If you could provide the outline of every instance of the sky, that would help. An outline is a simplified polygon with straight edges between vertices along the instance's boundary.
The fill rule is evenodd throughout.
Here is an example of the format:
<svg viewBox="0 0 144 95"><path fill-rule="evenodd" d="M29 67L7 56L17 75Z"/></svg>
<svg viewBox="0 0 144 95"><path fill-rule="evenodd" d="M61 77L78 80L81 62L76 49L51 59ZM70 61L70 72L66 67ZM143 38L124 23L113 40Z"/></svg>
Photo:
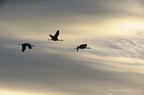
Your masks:
<svg viewBox="0 0 144 95"><path fill-rule="evenodd" d="M144 0L0 0L0 71L0 95L144 95L144 31ZM60 32L59 39L63 39L65 41L51 41L46 39L50 39L49 34L54 35L58 29ZM21 46L17 44L21 44L24 43L29 43L36 46L31 50L27 48L25 52L21 52ZM77 52L74 48L81 44L86 44L92 49L81 49Z"/></svg>

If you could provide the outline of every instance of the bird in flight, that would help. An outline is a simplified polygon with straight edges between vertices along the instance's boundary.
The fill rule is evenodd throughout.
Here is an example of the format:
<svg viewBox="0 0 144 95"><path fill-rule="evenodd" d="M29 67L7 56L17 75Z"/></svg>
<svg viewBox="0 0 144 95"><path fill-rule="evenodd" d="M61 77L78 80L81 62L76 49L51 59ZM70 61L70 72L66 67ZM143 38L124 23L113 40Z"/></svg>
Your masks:
<svg viewBox="0 0 144 95"><path fill-rule="evenodd" d="M59 30L57 30L56 34L54 36L50 34L49 36L53 39L47 39L49 40L58 41L62 41L64 40L59 40L58 38L59 34Z"/></svg>
<svg viewBox="0 0 144 95"><path fill-rule="evenodd" d="M76 47L78 48L74 48L78 50L77 51L80 49L90 49L90 47L87 47L87 44L82 44L78 46Z"/></svg>
<svg viewBox="0 0 144 95"><path fill-rule="evenodd" d="M24 44L19 44L17 45L22 45L22 52L24 52L27 46L29 49L33 49L31 48L35 46L28 43L22 43Z"/></svg>

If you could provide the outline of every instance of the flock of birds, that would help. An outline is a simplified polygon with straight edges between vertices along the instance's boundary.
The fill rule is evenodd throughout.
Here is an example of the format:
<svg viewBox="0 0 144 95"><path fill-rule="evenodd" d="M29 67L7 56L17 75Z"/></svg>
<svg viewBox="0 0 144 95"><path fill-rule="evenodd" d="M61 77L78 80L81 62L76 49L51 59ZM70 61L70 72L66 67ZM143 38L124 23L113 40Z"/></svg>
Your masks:
<svg viewBox="0 0 144 95"><path fill-rule="evenodd" d="M58 38L59 34L59 30L58 29L54 36L50 34L49 36L52 38L47 40L59 41L63 41L64 40L59 40ZM24 44L19 44L17 45L22 45L22 51L23 53L26 49L27 46L29 49L33 49L31 48L35 46L28 43L22 43ZM76 46L78 47L73 49L76 49L78 51L80 49L90 49L90 47L87 47L87 44L82 44L78 46Z"/></svg>

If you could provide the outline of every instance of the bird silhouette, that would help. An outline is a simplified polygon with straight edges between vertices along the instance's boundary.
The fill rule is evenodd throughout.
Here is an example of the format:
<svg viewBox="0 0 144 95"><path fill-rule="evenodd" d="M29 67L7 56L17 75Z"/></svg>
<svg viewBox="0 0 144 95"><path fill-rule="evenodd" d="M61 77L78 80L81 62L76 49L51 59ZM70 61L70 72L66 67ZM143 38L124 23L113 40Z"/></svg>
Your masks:
<svg viewBox="0 0 144 95"><path fill-rule="evenodd" d="M26 45L29 49L33 49L31 48L35 46L28 43L22 43L24 44L19 44L17 45L22 45L22 52L24 52L26 48Z"/></svg>
<svg viewBox="0 0 144 95"><path fill-rule="evenodd" d="M54 36L50 34L49 36L53 39L47 39L49 40L58 41L62 41L64 40L59 40L58 38L59 34L59 30L57 30L56 34Z"/></svg>
<svg viewBox="0 0 144 95"><path fill-rule="evenodd" d="M90 49L90 47L87 47L87 44L82 44L78 46L76 47L78 48L74 48L78 50L77 51L80 49Z"/></svg>

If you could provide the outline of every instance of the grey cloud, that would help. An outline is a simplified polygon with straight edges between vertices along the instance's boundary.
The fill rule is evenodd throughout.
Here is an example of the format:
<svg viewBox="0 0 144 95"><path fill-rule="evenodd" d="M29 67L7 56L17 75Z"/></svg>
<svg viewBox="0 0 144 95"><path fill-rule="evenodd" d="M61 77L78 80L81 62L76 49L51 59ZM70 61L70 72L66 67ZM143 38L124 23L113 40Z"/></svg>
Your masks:
<svg viewBox="0 0 144 95"><path fill-rule="evenodd" d="M71 18L76 19L81 19L81 16L87 15L85 16L91 16L87 18L84 19L92 18L90 17L93 16L96 20L96 18L107 17L118 17L123 15L127 15L132 16L132 14L135 15L134 13L128 10L126 10L123 8L128 6L125 4L130 4L128 3L133 1L118 0L120 1L108 0L92 0L88 1L74 0L68 0L70 1L62 0L60 1L56 0L52 0L46 1L48 0L38 1L29 0L33 2L29 3L23 3L23 2L27 2L27 0L9 0L9 2L21 2L20 5L23 6L23 7L20 7L19 4L18 4L14 6L13 6L9 4L9 8L10 6L12 7L8 10L11 15L10 16L15 19L19 19L21 20L26 17L27 19L27 17L32 19L36 18L37 20L41 19L38 17L41 16L41 18L46 18L47 16L58 20L57 17L61 18L62 20L66 19L66 18L70 20ZM16 13L11 13L11 11L15 12ZM19 15L19 17L18 17L14 15ZM124 2L126 3L123 3ZM19 12L21 13L18 13Z"/></svg>
<svg viewBox="0 0 144 95"><path fill-rule="evenodd" d="M0 0L0 4L3 4L5 0Z"/></svg>
<svg viewBox="0 0 144 95"><path fill-rule="evenodd" d="M117 40L115 44L114 42L114 44L110 42L107 46L108 47L110 47L116 49L124 49L136 46L137 45L137 41L136 43L133 39L127 39L123 38L125 39L121 38L123 39L115 39Z"/></svg>
<svg viewBox="0 0 144 95"><path fill-rule="evenodd" d="M60 54L58 53L54 54L46 52L38 51L36 50L41 50L36 47L33 50L29 51L28 50L24 53L21 52L21 47L16 44L20 42L23 40L9 39L2 39L4 40L0 40L0 43L4 43L3 44L0 48L0 54L1 52L0 59L1 60L0 67L1 82L2 87L12 89L31 91L36 91L48 93L48 91L52 91L60 93L65 93L63 92L79 95L85 95L89 94L94 95L97 93L100 95L104 95L102 94L107 93L109 95L113 94L108 90L114 88L122 89L120 88L129 89L133 88L132 89L135 94L137 94L138 93L134 91L140 91L141 94L141 88L143 84L140 83L142 82L138 82L135 80L139 77L139 80L141 80L142 76L137 76L137 74L127 74L110 71L107 71L103 69L100 69L99 66L103 66L101 67L108 66L101 63L104 61L96 60L94 62L86 60L83 58L73 54L71 57L75 57L80 58L74 60L69 58L68 56L70 56L71 52L67 51L64 56L64 54ZM95 64L96 68L95 69L88 66L91 64ZM54 47L48 46L47 49L53 48ZM34 42L36 41L32 42L35 43L39 44L42 42ZM13 45L17 45L14 48ZM45 48L43 45L41 48ZM6 44L11 44L7 46ZM133 92L128 92L131 93Z"/></svg>
<svg viewBox="0 0 144 95"><path fill-rule="evenodd" d="M26 28L26 29L31 31L35 31L34 34L38 35L44 31L43 28L46 27L46 33L47 29L52 27L54 29L60 27L64 27L69 22L74 24L79 23L79 21L88 23L89 19L92 16L96 19L98 15L105 15L106 17L110 15L116 15L128 13L127 12L117 8L117 4L122 4L128 1L122 0L117 1L115 0L92 0L88 1L74 0L12 0L7 1L6 5L4 6L1 12L1 29L1 34L5 33L9 34L5 37L2 35L0 39L0 61L0 81L1 87L16 90L36 91L48 93L50 91L61 93L67 92L68 94L77 95L93 95L97 94L102 95L106 94L109 95L128 95L129 93L135 95L143 95L143 76L133 73L134 74L127 73L123 71L125 73L119 72L114 72L113 67L109 66L107 61L97 59L89 60L81 55L80 52L76 52L73 48L71 49L67 49L63 47L56 47L64 44L69 42L64 41L63 44L52 42L47 42L45 37L43 41L37 41L26 39L12 39L12 37L19 36L13 34L15 30L14 27L18 27L20 32L28 33L29 32L22 30ZM114 51L109 51L97 50L93 49L93 47L91 51L81 51L83 52L90 53L102 56L126 56L133 57L142 58L143 54L143 48L142 44L144 43L142 37L143 33L140 33L137 38L114 38L111 40L107 40L99 42L99 46L103 46L103 49L110 49ZM35 45L34 49L28 50L24 53L21 52L21 46L16 45L19 43L23 43L24 42L29 42ZM109 92L109 90L114 88L119 89L131 89L131 92L119 92L117 93ZM95 65L95 68L90 67L91 63ZM104 69L105 67L109 68L111 71ZM91 15L88 17L83 15ZM52 50L57 52L49 52ZM83 20L77 20L81 18ZM69 26L71 30L72 26ZM18 31L14 34L19 33ZM19 35L21 37L23 35ZM57 44L56 46L53 44ZM76 17L79 16L80 18ZM67 22L66 24L63 23Z"/></svg>
<svg viewBox="0 0 144 95"><path fill-rule="evenodd" d="M124 38L116 37L118 38L107 38L110 39L106 41L103 43L103 47L104 46L108 48L116 50L115 51L114 50L113 55L122 56L130 57L135 58L143 59L144 53L144 44L143 46L144 41L143 36L143 32L139 32L134 35L136 36L131 36Z"/></svg>
<svg viewBox="0 0 144 95"><path fill-rule="evenodd" d="M5 0L0 0L0 7L1 7L5 4Z"/></svg>
<svg viewBox="0 0 144 95"><path fill-rule="evenodd" d="M51 91L62 92L60 91L65 92L82 95L86 95L88 94L95 95L95 93L100 93L98 94L102 95L105 93L109 93L111 95L111 94L108 89L115 88L122 88L129 89L133 87L133 91L137 91L139 87L139 91L141 91L141 86L143 85L135 81L136 78L132 78L137 75L134 75L126 74L100 70L99 68L95 69L93 69L83 64L91 64L90 62L86 61L73 60L69 59L69 60L65 57L58 55L52 55L44 53L40 53L36 55L32 55L30 52L29 55L21 53L18 54L13 57L9 56L5 57L1 55L0 59L1 58L5 58L10 60L6 60L2 62L4 63L0 63L1 67L0 72L2 84L4 83L4 87L8 88L12 88L23 89L29 90L27 89L35 90L33 91L38 90L44 92ZM141 79L142 76L137 76ZM129 79L132 81L127 81L127 79ZM14 51L11 55L15 54ZM5 54L9 55L8 53Z"/></svg>

